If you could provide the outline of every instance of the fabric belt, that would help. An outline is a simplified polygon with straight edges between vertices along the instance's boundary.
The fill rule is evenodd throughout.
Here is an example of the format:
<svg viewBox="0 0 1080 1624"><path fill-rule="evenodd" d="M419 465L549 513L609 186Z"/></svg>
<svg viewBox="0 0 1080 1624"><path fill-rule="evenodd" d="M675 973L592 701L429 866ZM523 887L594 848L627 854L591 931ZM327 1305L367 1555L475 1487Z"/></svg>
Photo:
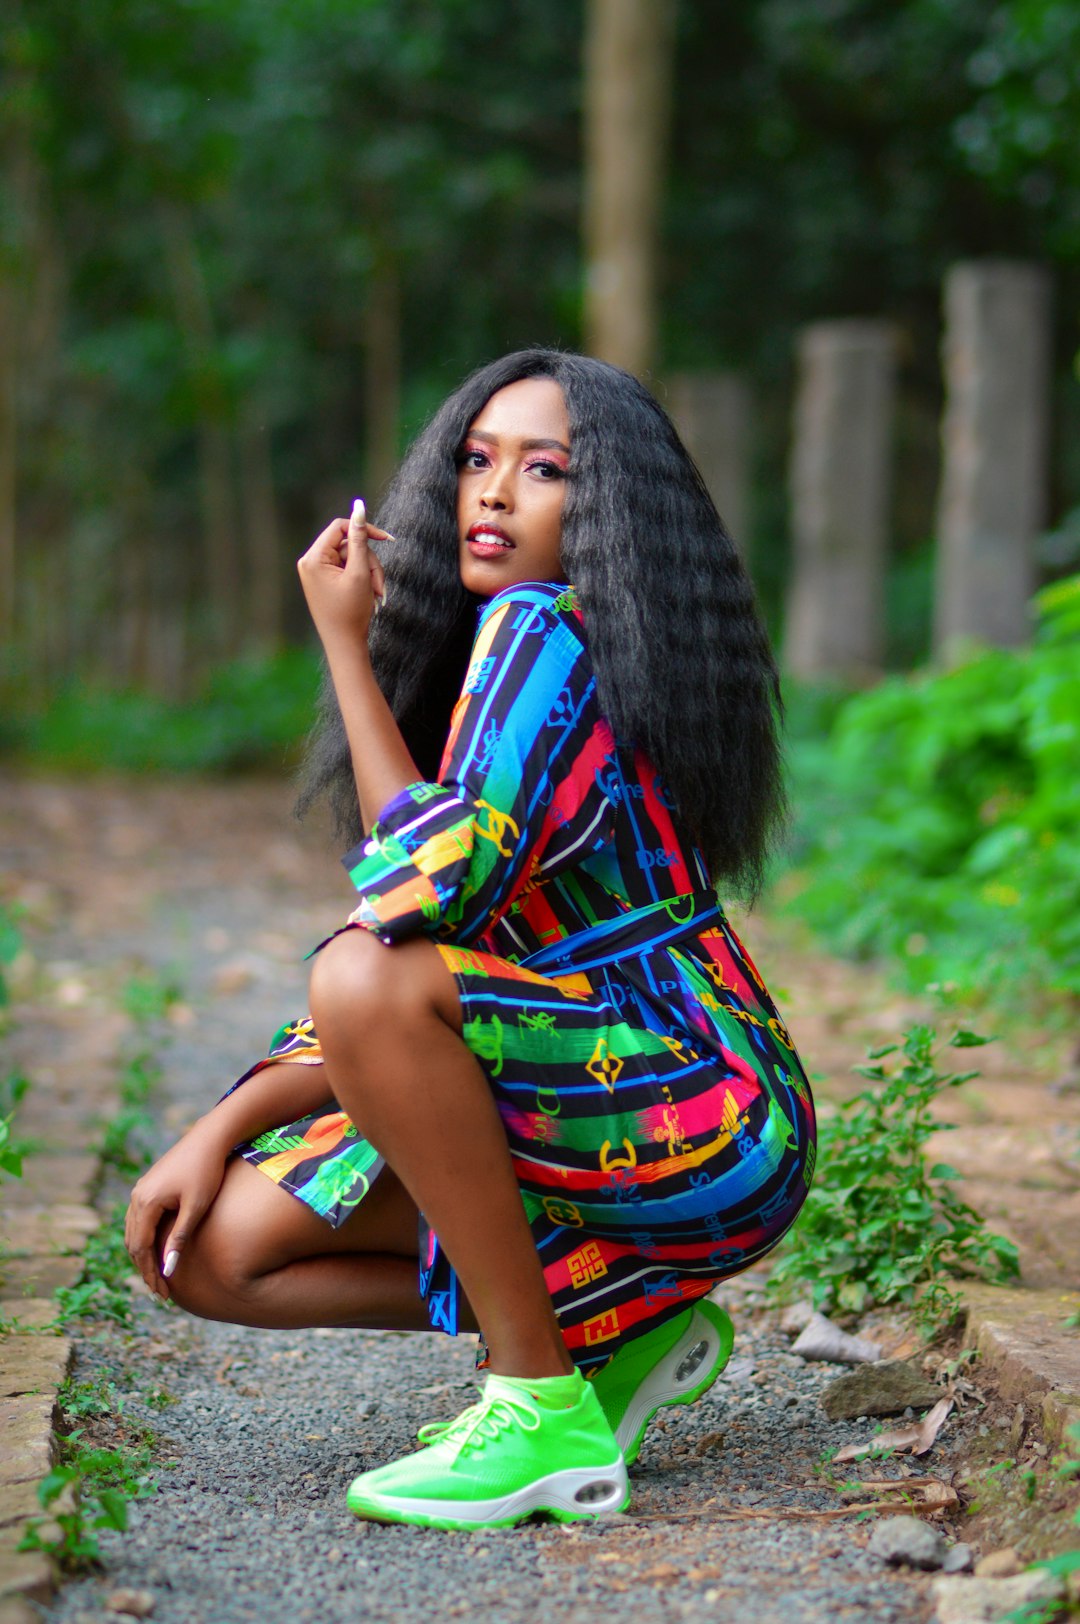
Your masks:
<svg viewBox="0 0 1080 1624"><path fill-rule="evenodd" d="M638 957L653 949L672 945L724 920L724 915L714 892L701 890L686 893L619 914L542 948L520 961L520 967L538 973L557 975L596 969L623 958Z"/></svg>

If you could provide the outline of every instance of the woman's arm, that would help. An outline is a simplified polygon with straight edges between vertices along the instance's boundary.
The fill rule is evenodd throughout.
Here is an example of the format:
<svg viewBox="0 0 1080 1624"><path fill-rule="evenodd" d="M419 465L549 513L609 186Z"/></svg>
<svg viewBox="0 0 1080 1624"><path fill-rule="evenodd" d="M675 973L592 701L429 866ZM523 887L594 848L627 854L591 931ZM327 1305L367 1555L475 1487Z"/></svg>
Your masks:
<svg viewBox="0 0 1080 1624"><path fill-rule="evenodd" d="M293 1121L332 1103L333 1098L322 1063L271 1060L235 1088L194 1124L189 1133L198 1131L205 1144L221 1149L226 1157L232 1148L286 1122Z"/></svg>
<svg viewBox="0 0 1080 1624"><path fill-rule="evenodd" d="M381 809L407 786L421 777L373 674L368 649L368 631L376 600L384 593L383 569L368 544L370 536L388 540L386 533L366 524L363 501L356 501L350 520L336 519L317 538L297 566L310 613L323 644L348 738L364 831L369 831Z"/></svg>
<svg viewBox="0 0 1080 1624"><path fill-rule="evenodd" d="M125 1221L125 1245L149 1288L163 1298L168 1296L167 1280L185 1246L218 1194L232 1147L272 1127L294 1120L332 1101L323 1065L281 1061L265 1066L198 1120L191 1129L140 1178L133 1189ZM157 1255L157 1235L163 1219L170 1213L177 1214Z"/></svg>
<svg viewBox="0 0 1080 1624"><path fill-rule="evenodd" d="M530 583L502 595L484 611L436 783L414 782L380 810L376 828L343 859L361 901L349 919L391 939L436 932L465 945L514 908L517 898L541 879L584 859L611 839L613 811L603 774L615 745L596 703L595 680L573 608L559 585Z"/></svg>

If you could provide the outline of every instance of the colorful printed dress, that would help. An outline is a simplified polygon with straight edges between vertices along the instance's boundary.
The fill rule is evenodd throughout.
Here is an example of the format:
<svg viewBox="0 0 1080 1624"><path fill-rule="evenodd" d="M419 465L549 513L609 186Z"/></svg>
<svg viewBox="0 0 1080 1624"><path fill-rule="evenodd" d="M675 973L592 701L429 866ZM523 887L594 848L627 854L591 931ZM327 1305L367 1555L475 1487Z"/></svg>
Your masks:
<svg viewBox="0 0 1080 1624"><path fill-rule="evenodd" d="M640 753L619 746L600 710L581 616L572 589L549 583L510 586L486 603L437 781L416 783L390 801L365 842L344 859L361 899L358 920L388 943L424 932L435 940L460 993L466 1042L490 1079L559 1322L572 1359L586 1371L606 1361L622 1342L676 1312L773 1248L799 1211L814 1169L814 1114L806 1076L762 981L727 921L654 769ZM343 1113L331 1106L238 1147L241 1154L335 1226L349 1218L384 1164ZM422 1226L420 1284L434 1328L457 1331L458 1283L434 1236ZM267 1059L313 1063L321 1057L310 1018L283 1027Z"/></svg>

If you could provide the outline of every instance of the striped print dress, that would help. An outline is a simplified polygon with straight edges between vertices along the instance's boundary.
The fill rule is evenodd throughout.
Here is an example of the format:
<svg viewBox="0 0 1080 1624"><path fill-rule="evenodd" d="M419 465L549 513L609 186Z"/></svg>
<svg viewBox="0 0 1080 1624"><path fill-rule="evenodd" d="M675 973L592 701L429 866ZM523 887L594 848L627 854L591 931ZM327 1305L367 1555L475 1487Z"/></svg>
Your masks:
<svg viewBox="0 0 1080 1624"><path fill-rule="evenodd" d="M367 839L344 859L360 899L352 928L368 928L389 944L422 933L434 939L461 995L465 1040L490 1080L564 1340L577 1366L594 1370L623 1344L766 1254L793 1222L805 1197L814 1166L814 1112L807 1080L785 1025L725 915L657 773L641 753L618 744L599 709L584 625L572 588L547 583L512 586L486 603L437 780L410 785L387 805ZM330 1106L238 1147L242 1156L337 1226L356 1209L384 1164L341 1111ZM457 1280L434 1235L421 1224L420 1283L433 1327L456 1332L460 1302ZM265 1060L316 1063L322 1055L309 1017L283 1027Z"/></svg>

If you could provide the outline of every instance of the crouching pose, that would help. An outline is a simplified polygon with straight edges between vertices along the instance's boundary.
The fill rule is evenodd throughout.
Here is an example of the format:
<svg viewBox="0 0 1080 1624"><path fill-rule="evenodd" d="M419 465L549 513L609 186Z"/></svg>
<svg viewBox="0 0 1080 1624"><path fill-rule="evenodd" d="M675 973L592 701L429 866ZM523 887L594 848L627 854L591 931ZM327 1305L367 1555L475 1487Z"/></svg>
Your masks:
<svg viewBox="0 0 1080 1624"><path fill-rule="evenodd" d="M480 1330L487 1353L481 1399L455 1420L424 1429L418 1451L357 1477L348 1498L357 1516L451 1528L510 1524L538 1511L569 1521L626 1507L630 1463L656 1410L700 1396L730 1354L732 1325L708 1294L771 1249L797 1216L813 1170L815 1120L807 1081L786 1029L718 901L717 890L753 892L781 806L775 669L739 556L665 413L630 375L586 357L531 349L478 370L446 402L406 456L375 528L360 503L321 532L298 567L330 671L321 724L306 762L303 805L326 793L352 848L344 860L360 904L313 959L309 1016L286 1025L265 1057L137 1183L128 1214L127 1244L149 1286L196 1315L260 1326Z"/></svg>

